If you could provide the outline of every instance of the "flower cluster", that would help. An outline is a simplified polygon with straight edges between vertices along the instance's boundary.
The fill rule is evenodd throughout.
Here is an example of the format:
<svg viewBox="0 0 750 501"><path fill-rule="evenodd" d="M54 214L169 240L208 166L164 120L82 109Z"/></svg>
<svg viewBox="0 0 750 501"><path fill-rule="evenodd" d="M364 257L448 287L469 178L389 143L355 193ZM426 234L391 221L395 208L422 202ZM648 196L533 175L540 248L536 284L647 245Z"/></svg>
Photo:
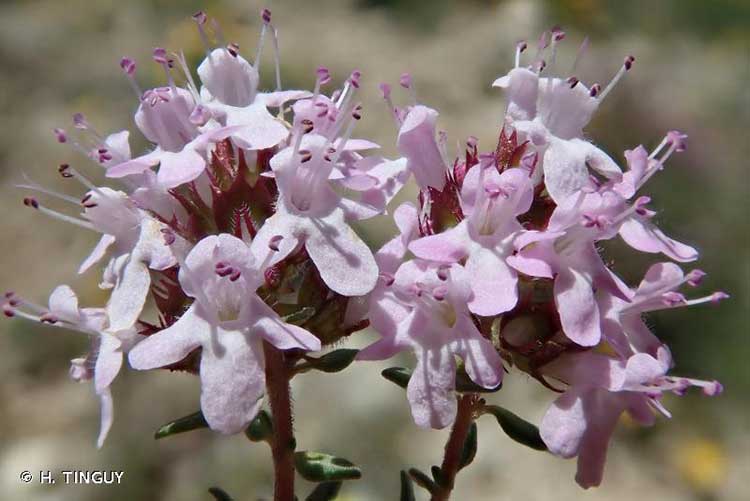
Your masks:
<svg viewBox="0 0 750 501"><path fill-rule="evenodd" d="M661 396L697 386L710 396L721 392L721 384L667 375L673 364L668 348L655 337L641 318L644 312L723 300L724 292L689 300L677 289L698 286L705 274L696 268L686 273L672 261L652 265L637 288L630 287L603 262L596 243L619 236L633 249L681 262L695 261L698 251L665 235L656 225L642 188L673 153L685 150L685 136L672 130L651 153L641 145L623 154L627 169L582 136L590 117L635 60L629 56L609 86L585 86L577 77L549 77L563 32L556 29L541 38L536 56L525 66L520 63L526 44L517 45L515 68L492 84L505 90L508 103L496 148L481 154L476 139L470 137L460 158L449 157L446 134L436 130L438 112L417 102L411 77L404 73L399 85L410 91L410 105L395 107L388 84L379 86L397 127L398 159L388 159L375 153L379 145L352 135L363 111L357 100L363 76L356 70L329 96L322 89L333 81L326 67L317 69L313 91L282 89L277 55L275 91L259 92L258 65L267 35L278 48L269 10L263 10L261 38L251 63L235 44L227 44L203 11L193 16L207 55L197 69L199 87L183 55L156 48L152 60L164 69L166 85L143 91L136 80L136 62L124 57L120 65L138 97L135 125L154 148L133 158L127 131L102 136L80 113L73 117L74 134L56 128L55 137L104 170L113 187L97 186L70 164L60 165L60 175L80 182L86 190L80 201L28 181L20 187L78 206L77 217L56 211L29 195L23 203L49 216L103 235L78 270L81 274L102 263L101 287L112 291L103 308L80 308L75 293L67 286L56 287L46 308L9 291L3 304L3 313L89 334L93 341L90 354L72 361L71 376L78 381L92 379L102 407L100 447L113 421L111 386L125 359L137 371L163 368L200 374L202 414L210 428L223 433L242 432L259 412L266 390L267 350L281 351L289 367L315 360L308 356L370 325L382 338L358 353L358 360L382 360L407 350L417 359L406 389L415 423L439 429L454 423L457 412L457 377L468 377L478 391L499 389L505 373L515 367L560 394L541 421L540 435L550 452L563 457L579 456L578 483L586 487L600 484L610 435L623 411L645 426L654 422L655 411L669 417ZM417 204L405 203L392 212L399 233L374 255L351 224L389 212L388 204L412 175L421 192Z"/></svg>

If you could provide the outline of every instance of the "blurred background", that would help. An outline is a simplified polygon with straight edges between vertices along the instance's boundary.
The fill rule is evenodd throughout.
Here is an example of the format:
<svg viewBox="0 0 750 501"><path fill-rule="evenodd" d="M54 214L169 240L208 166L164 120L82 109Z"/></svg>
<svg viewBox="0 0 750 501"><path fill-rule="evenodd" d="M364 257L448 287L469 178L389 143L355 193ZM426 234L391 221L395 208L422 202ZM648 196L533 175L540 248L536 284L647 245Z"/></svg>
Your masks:
<svg viewBox="0 0 750 501"><path fill-rule="evenodd" d="M365 116L359 132L380 141L387 154L394 155L395 128L375 86L384 80L395 84L402 71L412 72L420 101L441 111L440 124L455 145L475 134L484 150L493 149L504 109L503 96L489 84L511 67L516 40L535 40L541 31L560 24L567 32L556 67L569 67L585 34L593 44L575 75L587 82L608 82L628 53L637 57L635 67L607 99L588 128L588 136L621 162L624 148L656 146L667 130L678 128L690 135L688 152L675 156L648 186L663 230L676 238L697 245L703 254L699 266L709 274L700 293L723 289L733 296L729 302L651 315L650 324L671 346L678 364L675 373L722 381L727 391L713 400L699 394L665 400L675 417L643 430L623 422L611 447L603 486L586 492L574 484L575 463L529 450L509 440L488 416L480 420L478 460L458 477L455 500L632 500L748 500L747 475L750 471L750 247L748 158L750 153L750 3L746 0L597 1L593 0L430 0L318 0L314 2L269 2L280 37L284 88L311 88L316 66L327 65L339 82L355 67L363 71ZM99 237L24 209L22 192L13 187L23 172L51 188L80 196L81 192L56 174L57 164L72 160L96 180L99 174L56 143L50 129L68 125L73 112L83 111L100 131L133 130L135 151L145 146L131 120L137 102L116 63L126 54L140 61L138 76L143 88L160 84L164 74L149 58L153 46L183 51L196 64L203 53L190 14L201 8L220 21L226 40L238 42L246 55L255 51L261 1L91 0L2 0L0 10L0 188L2 260L0 286L43 304L55 284L70 283L86 306L101 306L106 297L97 289L97 272L78 277L74 270ZM85 336L8 319L0 323L0 489L1 499L56 500L204 500L208 486L219 485L238 499L269 497L272 481L268 448L204 430L155 442L151 437L157 426L198 409L198 379L190 375L163 372L122 374L113 387L117 419L103 450L94 448L100 412L91 385L72 383L67 376L69 360L87 351ZM293 382L299 447L336 453L364 467L364 479L345 485L341 500L396 500L399 469L415 466L425 470L439 460L447 432L419 430L411 422L404 393L378 376L385 364L361 364L336 375L308 375ZM490 398L537 424L553 396L525 375L512 373L502 391ZM124 469L124 483L115 487L20 484L21 470ZM616 240L605 249L616 270L633 285L657 257L638 256ZM392 229L383 218L362 226L373 247L379 245ZM272 86L272 60L268 49L260 72L267 88ZM348 346L364 346L374 337L368 332L352 338ZM394 90L396 101L405 102L408 96Z"/></svg>

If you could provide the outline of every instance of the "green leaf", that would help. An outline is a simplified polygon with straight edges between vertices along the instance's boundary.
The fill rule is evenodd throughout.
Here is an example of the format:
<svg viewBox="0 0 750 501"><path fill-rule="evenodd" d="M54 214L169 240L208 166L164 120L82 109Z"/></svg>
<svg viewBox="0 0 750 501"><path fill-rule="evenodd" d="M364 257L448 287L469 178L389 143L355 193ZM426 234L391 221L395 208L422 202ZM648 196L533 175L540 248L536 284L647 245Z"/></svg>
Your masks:
<svg viewBox="0 0 750 501"><path fill-rule="evenodd" d="M462 450L459 466L459 470L469 465L474 459L476 455L478 446L478 430L477 425L474 421L471 425Z"/></svg>
<svg viewBox="0 0 750 501"><path fill-rule="evenodd" d="M246 428L245 433L248 439L254 442L269 441L273 434L273 426L271 418L267 411L261 410Z"/></svg>
<svg viewBox="0 0 750 501"><path fill-rule="evenodd" d="M160 427L155 433L154 438L158 440L165 437L194 430L209 427L201 411L195 413L175 420Z"/></svg>
<svg viewBox="0 0 750 501"><path fill-rule="evenodd" d="M400 473L400 481L401 485L400 496L399 501L416 501L413 483L410 477L403 469Z"/></svg>
<svg viewBox="0 0 750 501"><path fill-rule="evenodd" d="M361 469L348 460L323 453L310 451L300 451L295 453L294 457L296 470L305 479L312 482L331 482L357 479L361 478Z"/></svg>
<svg viewBox="0 0 750 501"><path fill-rule="evenodd" d="M284 322L296 325L301 325L314 316L316 312L315 308L309 307L304 307L288 315L281 317Z"/></svg>
<svg viewBox="0 0 750 501"><path fill-rule="evenodd" d="M339 349L330 352L318 358L307 358L305 365L309 365L311 368L328 373L334 373L342 371L352 363L360 350L355 349Z"/></svg>
<svg viewBox="0 0 750 501"><path fill-rule="evenodd" d="M233 499L222 489L218 487L212 487L207 490L213 497L215 501L233 501Z"/></svg>
<svg viewBox="0 0 750 501"><path fill-rule="evenodd" d="M540 436L538 428L534 425L528 422L511 412L499 406L489 405L485 407L485 411L494 415L504 432L512 439L535 450L546 451L547 448Z"/></svg>
<svg viewBox="0 0 750 501"><path fill-rule="evenodd" d="M342 486L342 482L324 482L317 485L313 491L306 497L306 501L330 501L335 499L339 492Z"/></svg>
<svg viewBox="0 0 750 501"><path fill-rule="evenodd" d="M426 490L431 494L432 494L437 490L437 486L433 480L427 475L415 467L408 470L408 474L415 483Z"/></svg>
<svg viewBox="0 0 750 501"><path fill-rule="evenodd" d="M447 487L448 485L442 471L440 467L434 464L431 468L431 473L435 483L439 486L443 487Z"/></svg>
<svg viewBox="0 0 750 501"><path fill-rule="evenodd" d="M385 369L381 372L382 376L389 381L405 389L407 386L412 373L410 369L399 367L393 367Z"/></svg>

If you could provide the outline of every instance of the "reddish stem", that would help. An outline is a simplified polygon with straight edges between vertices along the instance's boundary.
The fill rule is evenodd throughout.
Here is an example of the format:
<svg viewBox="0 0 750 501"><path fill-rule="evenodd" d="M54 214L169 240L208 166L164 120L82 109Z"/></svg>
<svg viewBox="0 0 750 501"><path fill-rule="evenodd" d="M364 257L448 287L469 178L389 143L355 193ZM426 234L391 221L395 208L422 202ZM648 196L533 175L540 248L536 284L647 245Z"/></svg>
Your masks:
<svg viewBox="0 0 750 501"><path fill-rule="evenodd" d="M283 352L264 342L264 351L266 366L266 383L273 424L273 438L271 442L271 446L274 465L274 501L295 501L294 486L295 475L294 460L294 454L296 443L293 432L291 399L289 382L290 378L290 372L286 365Z"/></svg>
<svg viewBox="0 0 750 501"><path fill-rule="evenodd" d="M442 485L438 485L434 493L432 494L431 501L448 501L454 487L455 478L460 467L460 463L463 450L471 425L474 419L474 411L477 400L476 394L467 394L459 397L457 415L451 430L449 438L445 446L444 458L440 468L442 480Z"/></svg>

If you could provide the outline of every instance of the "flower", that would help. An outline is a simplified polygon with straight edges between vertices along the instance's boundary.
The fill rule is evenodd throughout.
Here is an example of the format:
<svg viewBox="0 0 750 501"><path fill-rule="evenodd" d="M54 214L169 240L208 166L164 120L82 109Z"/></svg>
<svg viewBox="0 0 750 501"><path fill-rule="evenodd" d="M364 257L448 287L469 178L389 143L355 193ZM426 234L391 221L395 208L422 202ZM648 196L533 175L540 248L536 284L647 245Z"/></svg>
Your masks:
<svg viewBox="0 0 750 501"><path fill-rule="evenodd" d="M612 433L621 414L626 411L640 424L650 426L656 421L652 409L671 417L660 401L664 392L671 392L681 396L689 386L701 387L706 395L713 396L722 392L721 383L665 375L673 363L667 348L660 348L656 357L645 353L636 353L623 361L591 352L571 355L557 360L544 368L545 374L568 384L569 388L556 400L543 417L540 427L541 436L551 453L567 458L578 456L578 469L576 480L584 489L601 484L608 445Z"/></svg>
<svg viewBox="0 0 750 501"><path fill-rule="evenodd" d="M396 272L386 294L374 298L370 310L373 327L381 334L382 339L361 350L357 358L361 360L378 360L390 357L403 350L413 351L417 361L407 388L407 394L415 423L423 427L444 428L455 421L457 406L454 394L456 371L456 356L461 357L469 377L481 387L493 388L501 384L503 373L502 362L492 343L479 332L472 319L467 305L471 296L468 275L460 264L440 265L421 260L411 260L401 265Z"/></svg>
<svg viewBox="0 0 750 501"><path fill-rule="evenodd" d="M539 77L546 64L540 57L549 43L546 32L540 41L540 50L531 68L520 66L520 54L526 48L525 44L517 46L515 67L506 75L495 80L492 85L506 90L508 98L506 121L542 152L540 160L544 175L544 184L551 198L558 204L587 184L589 177L589 167L606 178L617 180L623 175L616 163L603 151L583 138L583 130L604 98L614 87L627 70L631 69L634 59L631 55L627 57L620 71L602 93L598 84L588 88L576 78ZM556 31L551 34L552 56L550 67L554 64L556 44L564 38L564 32Z"/></svg>
<svg viewBox="0 0 750 501"><path fill-rule="evenodd" d="M11 317L17 316L42 323L87 334L91 337L91 351L83 358L78 358L71 361L70 377L77 381L94 380L94 390L100 400L101 410L101 422L99 435L97 441L97 447L101 448L112 425L114 417L113 402L110 386L120 371L124 355L142 337L132 327L124 330L111 330L105 309L99 308L79 308L77 296L68 285L59 285L50 295L48 308L44 308L23 299L11 292L5 295L6 302L3 306L4 315ZM34 313L23 311L22 306Z"/></svg>
<svg viewBox="0 0 750 501"><path fill-rule="evenodd" d="M201 380L201 410L210 427L223 433L241 432L259 411L265 389L264 358L262 344L264 340L282 350L297 348L309 351L320 350L320 341L308 331L296 326L284 323L276 313L257 296L256 289L264 282L262 267L242 240L226 234L208 236L196 244L180 267L179 281L185 293L196 300L173 325L145 339L130 352L129 358L132 368L146 370L170 365L180 361L197 348L201 348L200 376ZM274 251L267 248L267 255Z"/></svg>
<svg viewBox="0 0 750 501"><path fill-rule="evenodd" d="M377 279L377 266L368 247L356 234L347 223L341 202L343 198L332 189L329 183L337 158L330 153L331 141L327 138L314 133L297 136L295 144L280 151L270 160L279 191L279 199L275 214L265 221L251 244L256 256L263 256L272 239L280 237L279 250L268 265L276 264L303 245L327 286L337 293L347 296L363 295L372 290Z"/></svg>
<svg viewBox="0 0 750 501"><path fill-rule="evenodd" d="M516 217L529 210L533 197L533 188L527 172L519 168L508 169L501 174L484 160L478 167L470 169L466 175L461 193L461 204L463 212L467 217L456 226L441 233L424 237L411 243L409 248L417 257L444 263L456 263L464 260L473 295L468 308L478 315L490 316L511 310L517 303L517 272L506 264L506 259L514 252L513 240L522 228Z"/></svg>
<svg viewBox="0 0 750 501"><path fill-rule="evenodd" d="M695 269L686 274L674 263L665 262L652 264L628 303L608 294L602 294L597 297L599 308L602 313L602 334L621 356L626 357L639 353L646 353L657 357L658 350L664 346L649 329L643 320L642 315L647 312L719 301L728 298L728 294L718 291L703 297L689 300L676 290L685 283L695 288L700 284L705 274L702 270Z"/></svg>

